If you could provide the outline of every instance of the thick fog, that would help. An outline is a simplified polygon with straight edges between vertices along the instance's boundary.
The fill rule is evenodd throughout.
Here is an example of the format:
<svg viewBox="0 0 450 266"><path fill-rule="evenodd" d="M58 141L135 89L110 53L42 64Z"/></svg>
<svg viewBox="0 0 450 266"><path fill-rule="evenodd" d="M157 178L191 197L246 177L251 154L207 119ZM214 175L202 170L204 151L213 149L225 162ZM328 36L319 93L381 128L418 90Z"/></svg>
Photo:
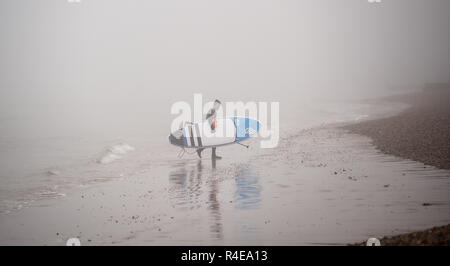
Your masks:
<svg viewBox="0 0 450 266"><path fill-rule="evenodd" d="M178 100L192 101L194 93L202 93L205 100L221 99L225 101L280 101L281 109L314 99L351 99L377 96L385 93L419 88L423 83L448 81L450 74L450 0L384 0L380 3L372 4L365 0L277 0L177 1L83 0L79 3L70 3L66 0L0 0L0 74L1 131L8 136L24 133L68 132L87 131L100 132L109 128L131 128L143 123L161 125L166 130L171 123L170 105Z"/></svg>

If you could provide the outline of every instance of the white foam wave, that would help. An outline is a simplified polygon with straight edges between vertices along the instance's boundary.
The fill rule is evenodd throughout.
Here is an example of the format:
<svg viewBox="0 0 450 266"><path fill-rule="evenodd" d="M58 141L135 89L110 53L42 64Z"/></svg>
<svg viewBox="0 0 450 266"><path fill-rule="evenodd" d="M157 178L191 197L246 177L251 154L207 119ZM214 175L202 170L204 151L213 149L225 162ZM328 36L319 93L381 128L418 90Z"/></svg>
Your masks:
<svg viewBox="0 0 450 266"><path fill-rule="evenodd" d="M364 115L357 115L354 119L354 121L358 121L366 119L370 116L366 114L362 114Z"/></svg>
<svg viewBox="0 0 450 266"><path fill-rule="evenodd" d="M126 143L120 143L111 146L107 148L105 153L99 158L97 160L98 163L103 164L108 164L119 159L120 159L127 153L135 150L135 148Z"/></svg>

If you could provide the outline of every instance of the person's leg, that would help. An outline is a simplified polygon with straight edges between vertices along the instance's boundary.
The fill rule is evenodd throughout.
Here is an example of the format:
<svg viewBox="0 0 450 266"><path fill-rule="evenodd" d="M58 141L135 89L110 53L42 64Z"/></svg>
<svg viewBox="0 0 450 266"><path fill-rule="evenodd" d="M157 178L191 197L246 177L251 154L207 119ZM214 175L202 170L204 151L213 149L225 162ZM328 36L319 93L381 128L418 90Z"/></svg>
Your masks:
<svg viewBox="0 0 450 266"><path fill-rule="evenodd" d="M202 159L201 154L204 149L205 148L199 148L198 150L197 148L197 153L200 159L201 157Z"/></svg>
<svg viewBox="0 0 450 266"><path fill-rule="evenodd" d="M212 157L215 159L221 159L222 157L216 155L216 147L213 147L212 150Z"/></svg>

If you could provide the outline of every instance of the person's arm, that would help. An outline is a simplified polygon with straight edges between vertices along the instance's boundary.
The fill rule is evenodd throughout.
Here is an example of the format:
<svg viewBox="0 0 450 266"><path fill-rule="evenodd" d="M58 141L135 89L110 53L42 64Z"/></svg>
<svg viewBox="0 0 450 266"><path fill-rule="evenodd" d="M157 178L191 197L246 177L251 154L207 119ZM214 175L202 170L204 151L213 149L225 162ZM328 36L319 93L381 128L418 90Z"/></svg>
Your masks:
<svg viewBox="0 0 450 266"><path fill-rule="evenodd" d="M206 120L209 120L207 121L211 120L211 121L215 119L216 115L215 109L210 109L206 115Z"/></svg>
<svg viewBox="0 0 450 266"><path fill-rule="evenodd" d="M216 114L215 109L211 109L208 113L207 112L206 119L211 127L211 129L215 129L213 127L213 121L215 120L216 116Z"/></svg>

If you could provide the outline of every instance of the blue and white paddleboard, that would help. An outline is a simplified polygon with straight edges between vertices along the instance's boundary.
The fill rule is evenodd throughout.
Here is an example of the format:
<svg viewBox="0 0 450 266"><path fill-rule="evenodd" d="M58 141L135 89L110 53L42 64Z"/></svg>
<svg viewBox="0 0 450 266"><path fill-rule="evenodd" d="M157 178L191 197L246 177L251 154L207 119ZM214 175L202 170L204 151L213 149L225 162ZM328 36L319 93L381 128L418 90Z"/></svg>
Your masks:
<svg viewBox="0 0 450 266"><path fill-rule="evenodd" d="M212 131L211 126L207 120L197 123L190 123L184 126L184 127L169 135L169 142L174 145L187 148L204 148L221 146L231 144L242 141L256 135L260 128L260 122L254 119L243 117L230 117L226 118L222 118L216 119L216 126Z"/></svg>

